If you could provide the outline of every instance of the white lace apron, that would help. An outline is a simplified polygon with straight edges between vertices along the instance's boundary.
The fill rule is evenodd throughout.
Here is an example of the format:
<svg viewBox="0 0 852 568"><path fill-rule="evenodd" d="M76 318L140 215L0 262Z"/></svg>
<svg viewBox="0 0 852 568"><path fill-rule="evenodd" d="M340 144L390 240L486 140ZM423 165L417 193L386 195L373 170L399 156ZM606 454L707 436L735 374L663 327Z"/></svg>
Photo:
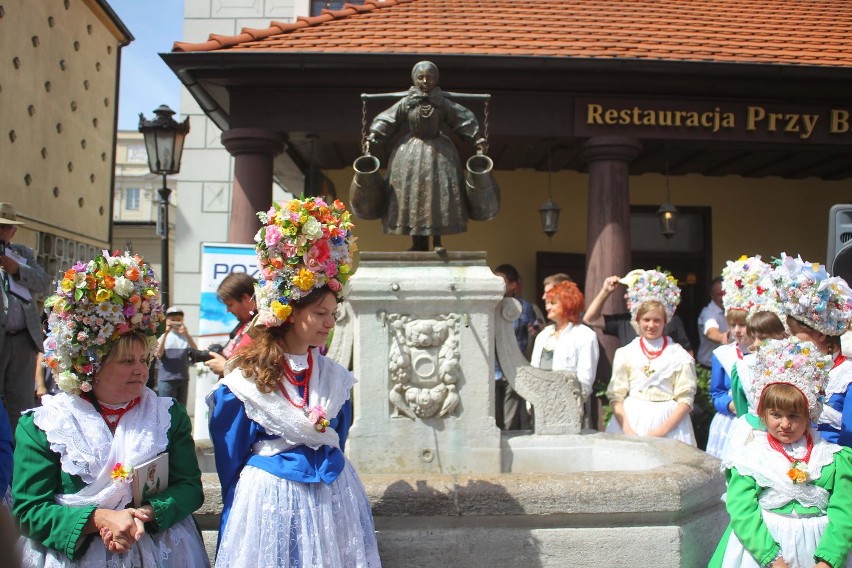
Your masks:
<svg viewBox="0 0 852 568"><path fill-rule="evenodd" d="M725 453L729 433L733 426L736 417L728 414L717 412L711 421L706 449L707 453L716 457L721 458ZM731 377L735 366L739 360L738 348L736 342L731 344L723 345L714 350L713 354L729 378ZM729 387L728 392L728 396L733 395Z"/></svg>

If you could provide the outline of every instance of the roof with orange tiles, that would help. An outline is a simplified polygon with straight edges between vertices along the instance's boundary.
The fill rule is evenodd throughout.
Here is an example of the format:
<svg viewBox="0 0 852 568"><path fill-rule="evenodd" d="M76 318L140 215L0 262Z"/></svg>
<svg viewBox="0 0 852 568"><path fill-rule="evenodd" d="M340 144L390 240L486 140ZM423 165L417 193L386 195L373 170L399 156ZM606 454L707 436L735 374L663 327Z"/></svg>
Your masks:
<svg viewBox="0 0 852 568"><path fill-rule="evenodd" d="M211 35L206 43L174 43L173 52L265 52L310 54L407 53L558 58L613 59L852 67L852 2L845 0L386 0L366 0L363 6L347 4L340 11L324 10L319 17L299 17L295 23L271 22L269 29L245 29L237 36Z"/></svg>

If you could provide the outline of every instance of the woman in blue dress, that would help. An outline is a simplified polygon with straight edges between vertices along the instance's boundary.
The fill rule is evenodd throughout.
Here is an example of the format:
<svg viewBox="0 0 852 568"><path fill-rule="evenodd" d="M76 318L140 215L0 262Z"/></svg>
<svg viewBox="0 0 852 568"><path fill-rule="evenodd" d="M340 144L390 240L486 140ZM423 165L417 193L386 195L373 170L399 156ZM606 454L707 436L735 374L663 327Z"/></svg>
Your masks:
<svg viewBox="0 0 852 568"><path fill-rule="evenodd" d="M358 476L343 452L352 416L350 394L355 379L349 371L319 353L334 326L337 305L351 267L349 213L339 201L329 205L317 198L278 203L260 216L265 225L256 238L261 277L256 292L258 319L252 333L253 340L227 365L231 369L208 398L211 434L224 502L216 567L295 567L358 568L380 566L370 505Z"/></svg>

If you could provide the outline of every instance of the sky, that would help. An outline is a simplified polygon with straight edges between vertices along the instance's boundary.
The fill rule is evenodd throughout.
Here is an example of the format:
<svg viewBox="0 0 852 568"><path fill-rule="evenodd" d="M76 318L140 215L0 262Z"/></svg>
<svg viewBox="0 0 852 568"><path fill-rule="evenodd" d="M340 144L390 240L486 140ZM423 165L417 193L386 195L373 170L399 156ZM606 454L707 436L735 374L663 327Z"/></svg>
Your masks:
<svg viewBox="0 0 852 568"><path fill-rule="evenodd" d="M140 111L149 119L154 118L153 110L165 103L178 114L174 117L182 119L179 102L181 85L176 76L160 58L159 53L171 51L172 43L183 39L183 0L108 0L109 4L134 37L134 41L122 48L118 129L123 130L134 130L138 128Z"/></svg>

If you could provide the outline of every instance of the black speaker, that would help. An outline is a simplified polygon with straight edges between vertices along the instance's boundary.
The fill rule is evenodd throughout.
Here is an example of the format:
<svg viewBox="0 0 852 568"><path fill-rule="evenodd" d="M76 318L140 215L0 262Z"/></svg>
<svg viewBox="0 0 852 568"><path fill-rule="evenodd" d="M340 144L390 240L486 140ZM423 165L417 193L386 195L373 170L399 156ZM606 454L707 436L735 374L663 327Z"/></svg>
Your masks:
<svg viewBox="0 0 852 568"><path fill-rule="evenodd" d="M852 204L838 204L830 208L829 219L827 257L827 269L832 276L839 276L848 282L852 282Z"/></svg>

